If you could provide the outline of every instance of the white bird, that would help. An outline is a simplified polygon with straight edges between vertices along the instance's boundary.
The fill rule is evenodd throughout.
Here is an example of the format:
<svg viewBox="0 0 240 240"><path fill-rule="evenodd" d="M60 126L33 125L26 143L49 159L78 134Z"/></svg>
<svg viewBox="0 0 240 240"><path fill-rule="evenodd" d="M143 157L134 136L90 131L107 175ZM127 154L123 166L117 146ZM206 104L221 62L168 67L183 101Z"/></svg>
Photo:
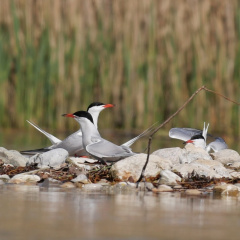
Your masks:
<svg viewBox="0 0 240 240"><path fill-rule="evenodd" d="M27 122L29 123L42 133L50 140L52 144L51 146L39 149L31 150L21 151L22 154L34 154L47 151L58 148L63 148L68 151L70 156L83 156L85 153L82 143L82 131L80 127L80 129L69 136L62 141L51 134L48 133L35 124L29 121ZM93 102L93 103L89 105L87 111L92 115L94 124L95 124L96 128L98 127L98 118L101 111L107 108L110 108L115 106L112 104L105 104L98 102Z"/></svg>
<svg viewBox="0 0 240 240"><path fill-rule="evenodd" d="M135 154L129 147L125 145L121 145L121 146L115 144L102 138L95 125L92 116L88 112L84 111L79 111L72 114L63 114L63 116L68 117L74 118L81 126L82 131L83 135L83 145L85 150L92 156L103 163L106 164L106 162L110 163L115 162L122 159Z"/></svg>
<svg viewBox="0 0 240 240"><path fill-rule="evenodd" d="M169 132L169 137L182 140L186 142L183 143L191 143L195 145L196 147L200 147L204 149L208 152L212 151L211 150L211 149L215 152L228 148L227 144L226 143L223 138L219 137L214 137L214 141L209 143L208 145L206 144L207 136L212 136L213 135L207 134L208 130L209 124L205 128L205 121L204 124L203 130L199 130L190 128L172 128Z"/></svg>

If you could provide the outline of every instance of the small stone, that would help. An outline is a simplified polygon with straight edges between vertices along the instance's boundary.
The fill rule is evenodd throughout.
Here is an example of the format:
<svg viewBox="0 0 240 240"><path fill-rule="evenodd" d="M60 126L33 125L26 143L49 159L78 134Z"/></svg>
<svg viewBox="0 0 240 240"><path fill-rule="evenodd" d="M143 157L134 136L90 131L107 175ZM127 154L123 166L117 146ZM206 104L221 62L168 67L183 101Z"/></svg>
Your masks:
<svg viewBox="0 0 240 240"><path fill-rule="evenodd" d="M42 154L37 154L30 158L29 159L27 163L27 165L33 164L37 164L38 168L51 167L57 168L61 166L66 160L68 156L68 152L64 149L60 148L56 148L58 149L51 150Z"/></svg>
<svg viewBox="0 0 240 240"><path fill-rule="evenodd" d="M16 175L12 178L10 179L8 183L12 183L16 184L29 182L34 183L38 182L39 180L40 182L40 177L36 175L21 174L17 174L19 175Z"/></svg>
<svg viewBox="0 0 240 240"><path fill-rule="evenodd" d="M189 189L185 191L185 194L188 195L194 195L195 196L203 194L202 193L202 192L196 189Z"/></svg>
<svg viewBox="0 0 240 240"><path fill-rule="evenodd" d="M240 188L238 186L231 184L221 184L223 185L218 185L213 188L213 190L214 194L218 194L230 196L238 196L239 192L240 192Z"/></svg>
<svg viewBox="0 0 240 240"><path fill-rule="evenodd" d="M26 158L17 151L13 150L8 150L2 147L0 147L0 158L4 163L8 164L12 164L14 166L20 166L24 167L26 166L27 158Z"/></svg>
<svg viewBox="0 0 240 240"><path fill-rule="evenodd" d="M0 175L0 179L4 181L5 182L6 182L11 178L6 174L2 174L4 175Z"/></svg>
<svg viewBox="0 0 240 240"><path fill-rule="evenodd" d="M160 173L160 177L159 184L172 185L178 185L177 181L181 182L181 178L176 174L169 170L162 170Z"/></svg>
<svg viewBox="0 0 240 240"><path fill-rule="evenodd" d="M62 188L75 188L75 185L71 182L66 182L61 185L59 186Z"/></svg>
<svg viewBox="0 0 240 240"><path fill-rule="evenodd" d="M232 164L236 162L240 162L240 155L235 151L231 149L225 149L218 152L216 152L209 154L211 155L213 159L226 165L230 163Z"/></svg>
<svg viewBox="0 0 240 240"><path fill-rule="evenodd" d="M159 185L158 188L154 188L151 190L155 193L162 192L172 192L173 190L170 186L164 185Z"/></svg>
<svg viewBox="0 0 240 240"><path fill-rule="evenodd" d="M86 191L98 191L102 190L103 186L100 184L85 184L82 189Z"/></svg>
<svg viewBox="0 0 240 240"><path fill-rule="evenodd" d="M84 184L90 183L90 182L85 174L79 174L77 177L71 180L73 182L80 182Z"/></svg>
<svg viewBox="0 0 240 240"><path fill-rule="evenodd" d="M129 181L127 180L131 179L131 181L136 182L139 178L141 174L142 169L145 163L147 158L147 154L146 154L140 153L142 154L136 154L132 156L126 158L115 163L111 168L111 172L114 177L115 175L117 179L120 179L124 181ZM173 166L172 165L171 161L166 159L161 158L155 155L150 155L148 164L145 171L145 176L146 178L151 177L157 177L162 169L169 169Z"/></svg>

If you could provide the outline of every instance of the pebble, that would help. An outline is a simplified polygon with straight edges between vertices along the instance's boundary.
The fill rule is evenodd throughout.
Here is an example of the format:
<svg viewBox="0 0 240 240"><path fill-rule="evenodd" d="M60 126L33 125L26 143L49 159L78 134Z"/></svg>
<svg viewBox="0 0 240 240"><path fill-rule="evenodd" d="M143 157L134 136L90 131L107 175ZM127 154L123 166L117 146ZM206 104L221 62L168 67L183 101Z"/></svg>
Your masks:
<svg viewBox="0 0 240 240"><path fill-rule="evenodd" d="M164 185L159 185L158 188L154 188L151 190L155 193L162 192L172 192L173 190L170 186Z"/></svg>
<svg viewBox="0 0 240 240"><path fill-rule="evenodd" d="M59 186L62 188L75 188L75 185L71 182L66 182L61 185Z"/></svg>
<svg viewBox="0 0 240 240"><path fill-rule="evenodd" d="M81 182L79 183L87 184L91 182L89 180L85 174L80 174L75 178L70 181L77 183L75 182Z"/></svg>
<svg viewBox="0 0 240 240"><path fill-rule="evenodd" d="M224 195L229 196L238 196L240 191L240 188L238 186L231 184L220 184L222 185L218 185L213 188L213 193L216 194Z"/></svg>
<svg viewBox="0 0 240 240"><path fill-rule="evenodd" d="M2 174L4 175L0 175L0 179L4 181L5 182L6 182L11 178L6 174Z"/></svg>
<svg viewBox="0 0 240 240"><path fill-rule="evenodd" d="M103 186L100 184L84 184L82 189L86 191L99 191L103 189Z"/></svg>
<svg viewBox="0 0 240 240"><path fill-rule="evenodd" d="M192 195L197 196L202 194L202 192L196 189L189 189L185 191L185 194L188 195Z"/></svg>
<svg viewBox="0 0 240 240"><path fill-rule="evenodd" d="M39 181L40 181L40 177L36 175L21 174L17 174L19 175L16 175L12 178L10 179L8 183L15 183L13 184L25 183L29 182L31 183L35 183Z"/></svg>

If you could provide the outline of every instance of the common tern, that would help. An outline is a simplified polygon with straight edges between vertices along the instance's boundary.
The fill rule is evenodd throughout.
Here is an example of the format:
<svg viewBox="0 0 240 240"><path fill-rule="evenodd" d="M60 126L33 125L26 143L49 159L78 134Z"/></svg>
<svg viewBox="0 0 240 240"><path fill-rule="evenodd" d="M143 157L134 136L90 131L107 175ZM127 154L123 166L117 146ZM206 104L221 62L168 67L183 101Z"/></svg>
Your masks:
<svg viewBox="0 0 240 240"><path fill-rule="evenodd" d="M212 135L208 134L207 135L209 124L205 128L205 121L204 124L203 130L199 130L190 128L172 128L169 132L169 137L182 140L186 142L183 143L191 143L198 147L205 149L208 153L212 150L211 149L215 152L225 149L229 148L228 147L224 139L220 137L214 137L215 140L209 143L208 145L206 144L207 136L209 136L213 137Z"/></svg>
<svg viewBox="0 0 240 240"><path fill-rule="evenodd" d="M103 163L106 164L106 162L110 163L115 162L122 159L135 154L128 146L124 145L119 146L109 141L102 138L95 125L92 116L88 112L84 111L80 111L70 114L63 114L63 116L68 117L74 118L81 126L82 131L83 143L84 149L92 156Z"/></svg>
<svg viewBox="0 0 240 240"><path fill-rule="evenodd" d="M51 141L52 145L48 147L39 149L31 150L21 151L22 154L26 154L30 155L47 151L58 148L63 148L68 151L69 155L72 156L83 156L85 152L85 151L82 144L82 132L81 128L63 140L62 141L51 134L48 133L35 124L29 121L28 121L32 126L42 133ZM112 104L104 104L100 102L92 102L88 107L88 112L92 115L93 121L97 129L98 125L98 118L101 111L107 108L111 108L115 106Z"/></svg>

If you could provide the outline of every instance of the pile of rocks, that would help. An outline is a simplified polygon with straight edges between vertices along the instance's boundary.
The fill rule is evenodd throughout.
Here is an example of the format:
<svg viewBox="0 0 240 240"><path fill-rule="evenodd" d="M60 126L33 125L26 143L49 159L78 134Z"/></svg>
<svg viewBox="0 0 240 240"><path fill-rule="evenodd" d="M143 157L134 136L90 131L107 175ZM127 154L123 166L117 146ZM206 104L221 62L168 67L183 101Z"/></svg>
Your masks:
<svg viewBox="0 0 240 240"><path fill-rule="evenodd" d="M197 148L188 143L183 149L179 148L167 148L158 150L152 153L149 158L149 162L145 171L145 178L148 183L144 185L140 184L138 189L142 188L156 192L168 192L182 189L182 183L187 182L189 178L194 179L194 177L208 180L209 184L213 180L220 182L227 182L235 183L240 182L240 156L236 151L229 149L225 149L216 153L212 153L208 154L204 149ZM63 183L61 186L66 188L79 187L87 191L95 191L103 189L115 183L115 189L127 189L136 188L136 182L139 178L147 157L147 155L142 153L129 157L117 162L108 168L112 178L112 182L105 179L98 179L98 183L92 183L89 177L89 173L94 170L102 168L96 160L84 158L77 158L69 157L67 151L63 149L56 149L42 154L38 154L30 158L26 158L17 151L0 148L0 159L4 165L12 165L16 167L24 167L30 165L35 165L37 169L31 172L18 174L10 179L8 175L0 175L0 184L4 184L5 182L12 183L32 182L35 183L41 180L45 169L53 168L58 169L67 163L77 169L73 179L67 183ZM225 184L222 183L211 187L211 191L225 195L234 195L239 194L239 185ZM185 194L196 195L202 194L202 190L187 190ZM45 180L48 178L45 174Z"/></svg>

